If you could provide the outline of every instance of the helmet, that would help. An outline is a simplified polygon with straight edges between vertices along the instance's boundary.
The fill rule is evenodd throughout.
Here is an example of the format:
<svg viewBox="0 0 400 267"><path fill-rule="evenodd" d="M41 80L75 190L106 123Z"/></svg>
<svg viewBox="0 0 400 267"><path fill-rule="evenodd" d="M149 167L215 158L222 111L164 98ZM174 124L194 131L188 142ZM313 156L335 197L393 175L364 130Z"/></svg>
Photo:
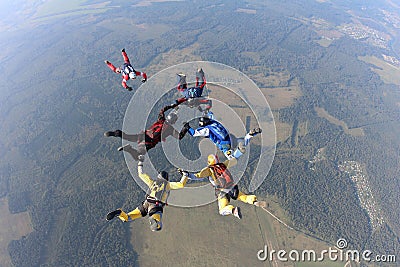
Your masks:
<svg viewBox="0 0 400 267"><path fill-rule="evenodd" d="M130 72L129 74L129 78L133 80L134 79L136 79L136 74L134 72Z"/></svg>
<svg viewBox="0 0 400 267"><path fill-rule="evenodd" d="M211 165L215 165L215 164L219 163L219 161L218 156L214 154L210 154L208 157L207 162L209 166Z"/></svg>
<svg viewBox="0 0 400 267"><path fill-rule="evenodd" d="M202 127L207 125L210 124L210 120L211 121L209 117L200 117L199 122L199 126L200 126Z"/></svg>
<svg viewBox="0 0 400 267"><path fill-rule="evenodd" d="M162 171L158 174L158 178L167 180L168 182L169 176L168 172L164 171Z"/></svg>
<svg viewBox="0 0 400 267"><path fill-rule="evenodd" d="M177 121L178 117L176 113L174 112L170 112L166 117L166 121L170 123L171 124L173 124Z"/></svg>

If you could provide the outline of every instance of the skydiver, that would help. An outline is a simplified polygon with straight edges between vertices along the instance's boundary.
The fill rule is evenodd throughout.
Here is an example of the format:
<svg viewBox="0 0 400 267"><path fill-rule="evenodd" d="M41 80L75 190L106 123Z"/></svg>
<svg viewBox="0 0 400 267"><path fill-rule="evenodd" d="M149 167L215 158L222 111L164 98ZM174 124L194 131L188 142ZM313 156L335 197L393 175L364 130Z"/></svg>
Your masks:
<svg viewBox="0 0 400 267"><path fill-rule="evenodd" d="M218 202L219 213L223 216L231 215L231 214L240 219L242 218L240 207L235 207L230 204L230 199L238 200L253 205L262 207L267 204L263 201L258 201L256 195L247 195L240 191L237 184L235 184L233 177L228 169L236 165L237 161L237 157L232 157L221 164L217 156L218 155L210 154L207 160L208 166L204 168L199 172L194 174L178 169L178 170L182 175L187 176L192 180L205 180L208 176L209 182L213 185ZM238 144L242 154L244 153L245 149L242 142Z"/></svg>
<svg viewBox="0 0 400 267"><path fill-rule="evenodd" d="M143 173L143 160L144 156L141 156L138 165L138 172L139 176L146 184L149 187L147 191L145 200L135 209L128 213L126 213L122 210L118 209L107 214L107 221L111 220L116 216L124 222L132 221L138 218L145 217L148 213L149 217L150 229L153 231L160 231L162 228L162 217L164 206L166 205L170 190L180 189L184 187L188 178L184 174L179 182L169 182L169 176L167 172L163 171L160 172L155 180L151 179L149 175Z"/></svg>
<svg viewBox="0 0 400 267"><path fill-rule="evenodd" d="M152 124L148 129L138 134L127 134L120 130L110 131L105 132L104 135L107 137L112 136L119 137L125 140L138 143L136 150L129 144L118 148L119 151L125 151L132 155L135 160L138 160L139 155L145 155L147 151L155 147L159 142L164 141L167 137L171 135L179 140L185 137L178 131L173 127L178 118L176 112L171 112L165 117L165 112L178 106L179 104L176 103L171 105L166 106L160 110L157 121Z"/></svg>
<svg viewBox="0 0 400 267"><path fill-rule="evenodd" d="M180 104L186 102L185 104L191 107L197 106L200 111L206 113L210 109L212 104L211 100L203 98L202 96L204 88L206 85L206 80L204 72L202 68L199 68L196 73L196 81L194 87L188 87L186 80L186 75L182 73L178 73L179 83L178 81L177 89L183 97L176 100L176 103ZM201 107L200 104L205 104L206 106L203 110Z"/></svg>
<svg viewBox="0 0 400 267"><path fill-rule="evenodd" d="M121 50L124 61L124 64L121 66L117 68L110 62L106 59L105 62L112 71L116 73L121 73L122 75L122 86L129 91L132 91L132 88L125 83L130 79L136 79L136 76L141 76L142 78L142 83L146 82L147 81L147 77L146 73L138 71L135 70L131 64L127 55L124 48Z"/></svg>
<svg viewBox="0 0 400 267"><path fill-rule="evenodd" d="M228 159L232 157L237 157L241 155L240 149L236 149L232 154L232 146L231 139L229 133L225 127L219 122L213 119L213 112L209 112L204 116L199 118L199 128L195 129L190 127L189 123L185 123L180 133L182 137L186 135L187 131L192 137L201 136L208 138L216 145L219 150L223 152ZM255 128L245 135L243 145L246 146L249 144L251 138L258 134L262 132L262 128Z"/></svg>

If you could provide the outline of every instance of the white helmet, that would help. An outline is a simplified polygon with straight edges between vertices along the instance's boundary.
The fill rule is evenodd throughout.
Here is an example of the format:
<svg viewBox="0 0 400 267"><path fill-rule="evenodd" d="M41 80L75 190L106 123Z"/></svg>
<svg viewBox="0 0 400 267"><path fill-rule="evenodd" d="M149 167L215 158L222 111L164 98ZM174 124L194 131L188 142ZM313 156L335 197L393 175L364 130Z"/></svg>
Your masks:
<svg viewBox="0 0 400 267"><path fill-rule="evenodd" d="M134 79L136 79L136 75L135 72L130 72L129 74L129 78L133 80Z"/></svg>

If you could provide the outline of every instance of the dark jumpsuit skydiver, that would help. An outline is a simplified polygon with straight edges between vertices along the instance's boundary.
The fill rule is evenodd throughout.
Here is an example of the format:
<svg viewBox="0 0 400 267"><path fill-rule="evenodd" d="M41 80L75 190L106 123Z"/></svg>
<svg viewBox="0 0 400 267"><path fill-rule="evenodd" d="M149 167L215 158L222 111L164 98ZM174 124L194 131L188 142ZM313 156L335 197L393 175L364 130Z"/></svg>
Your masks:
<svg viewBox="0 0 400 267"><path fill-rule="evenodd" d="M160 231L162 228L162 217L164 206L166 205L170 190L180 189L184 187L187 181L187 176L182 176L180 182L169 182L168 173L164 171L160 172L156 179L156 180L151 179L149 175L143 173L143 161L138 161L138 175L146 184L149 187L144 202L131 212L127 213L120 209L118 209L107 214L107 220L111 220L116 216L124 222L132 221L138 218L145 217L148 213L149 217L150 227L152 231Z"/></svg>
<svg viewBox="0 0 400 267"><path fill-rule="evenodd" d="M194 87L187 87L188 85L186 79L186 75L182 73L177 74L179 78L179 83L178 81L177 89L183 97L176 100L177 105L178 104L184 103L191 107L197 106L201 112L207 112L212 106L212 101L208 99L203 98L202 96L204 88L206 85L206 79L203 71L201 67L196 73L196 81ZM203 110L201 106L203 104L207 106Z"/></svg>
<svg viewBox="0 0 400 267"><path fill-rule="evenodd" d="M145 155L147 151L155 147L159 142L164 141L168 136L172 136L180 140L185 136L181 134L175 129L174 129L173 125L178 119L176 112L171 112L165 117L165 113L167 110L175 108L179 104L172 104L161 109L158 116L158 120L151 126L146 130L138 134L127 134L120 130L110 131L105 132L104 135L107 137L112 136L119 137L125 140L138 143L137 149L132 148L130 144L118 148L119 151L125 151L131 154L134 159L138 160L139 155Z"/></svg>
<svg viewBox="0 0 400 267"><path fill-rule="evenodd" d="M138 71L135 70L131 64L127 55L124 48L121 50L124 61L124 64L121 66L117 68L110 62L107 59L105 62L112 71L116 73L121 73L122 75L122 86L129 91L133 89L127 85L126 82L130 79L136 79L136 76L140 76L142 77L142 81L143 83L147 81L147 77L146 73Z"/></svg>

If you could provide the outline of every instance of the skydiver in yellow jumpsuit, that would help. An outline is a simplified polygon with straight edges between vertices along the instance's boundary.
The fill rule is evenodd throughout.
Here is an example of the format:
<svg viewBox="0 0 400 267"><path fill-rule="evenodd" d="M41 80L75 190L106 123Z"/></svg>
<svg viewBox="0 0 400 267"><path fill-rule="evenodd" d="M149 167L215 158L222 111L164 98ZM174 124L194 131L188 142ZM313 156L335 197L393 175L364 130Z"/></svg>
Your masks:
<svg viewBox="0 0 400 267"><path fill-rule="evenodd" d="M228 169L237 164L237 158L233 157L220 164L218 157L212 153L208 157L208 166L204 168L199 172L195 174L180 170L181 173L193 180L203 180L207 177L215 189L215 193L218 200L219 213L224 216L231 214L240 219L242 218L240 207L235 207L230 204L230 199L238 200L250 204L257 206L265 206L265 201L258 201L256 195L246 195L238 189L238 185L235 184L231 174ZM242 147L240 152L244 153L244 148Z"/></svg>
<svg viewBox="0 0 400 267"><path fill-rule="evenodd" d="M162 219L163 209L167 202L167 199L171 190L180 189L184 187L187 181L188 177L184 175L179 182L169 182L168 177L168 173L164 171L160 172L155 180L151 179L149 175L143 173L143 161L139 160L138 165L138 173L140 178L146 183L149 188L146 194L146 199L142 204L132 211L126 214L122 209L118 209L107 214L107 220L112 220L116 216L124 222L127 222L138 218L145 217L148 213L149 217L150 227L152 231L160 231L162 228Z"/></svg>

